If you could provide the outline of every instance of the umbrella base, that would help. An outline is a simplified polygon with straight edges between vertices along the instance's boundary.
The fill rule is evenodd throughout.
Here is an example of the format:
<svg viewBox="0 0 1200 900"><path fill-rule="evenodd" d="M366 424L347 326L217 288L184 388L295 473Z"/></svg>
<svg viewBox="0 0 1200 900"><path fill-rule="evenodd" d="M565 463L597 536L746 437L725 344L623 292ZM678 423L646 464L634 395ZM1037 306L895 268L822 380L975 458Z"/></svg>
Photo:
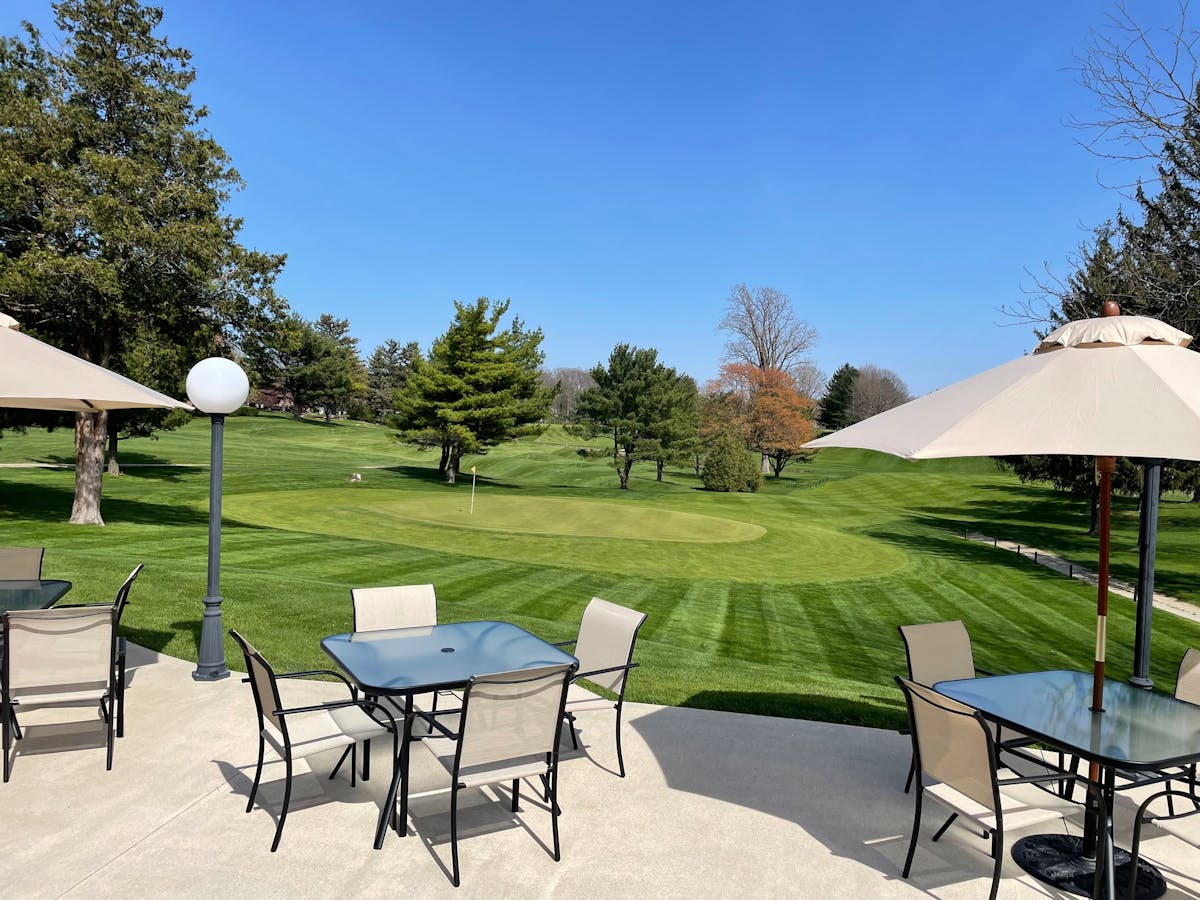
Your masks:
<svg viewBox="0 0 1200 900"><path fill-rule="evenodd" d="M1026 836L1014 843L1011 852L1012 857L1019 867L1036 878L1065 892L1091 898L1097 860L1083 856L1083 838L1075 836L1056 834ZM1139 900L1155 900L1166 893L1166 883L1158 869L1144 859L1140 859L1137 869L1137 882L1134 896ZM1118 896L1126 897L1130 868L1130 853L1114 846L1114 879Z"/></svg>

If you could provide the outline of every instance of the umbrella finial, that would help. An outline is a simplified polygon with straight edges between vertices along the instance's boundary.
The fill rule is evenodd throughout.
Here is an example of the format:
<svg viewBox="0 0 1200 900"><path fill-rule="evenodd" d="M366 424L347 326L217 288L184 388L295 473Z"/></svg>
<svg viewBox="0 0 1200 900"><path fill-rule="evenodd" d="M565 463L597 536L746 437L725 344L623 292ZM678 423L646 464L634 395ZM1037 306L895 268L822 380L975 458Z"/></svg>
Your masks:
<svg viewBox="0 0 1200 900"><path fill-rule="evenodd" d="M1103 303L1101 313L1101 317L1111 317L1121 315L1121 311L1117 302L1113 300L1108 300Z"/></svg>

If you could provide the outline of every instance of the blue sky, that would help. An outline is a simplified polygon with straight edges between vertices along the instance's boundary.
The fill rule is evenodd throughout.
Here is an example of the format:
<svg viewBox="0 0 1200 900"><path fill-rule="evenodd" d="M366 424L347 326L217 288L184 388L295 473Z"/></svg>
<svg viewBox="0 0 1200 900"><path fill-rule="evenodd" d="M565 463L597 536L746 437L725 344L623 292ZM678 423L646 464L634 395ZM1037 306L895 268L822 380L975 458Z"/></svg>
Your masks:
<svg viewBox="0 0 1200 900"><path fill-rule="evenodd" d="M553 2L467 3L163 0L165 35L194 54L196 99L210 108L207 126L248 182L231 209L245 218L244 243L290 256L278 289L307 318L328 312L348 318L365 354L388 337L427 345L450 323L453 299L511 298L513 311L545 332L546 365L591 367L621 341L658 348L662 360L704 382L719 368L724 337L715 330L732 284L768 285L785 292L820 336L812 358L828 374L845 361L891 367L919 394L1020 354L1035 342L1028 326L1011 324L997 309L1020 301L1045 262L1066 275L1068 256L1122 201L1106 184L1132 177L1083 150L1065 120L1092 116L1095 99L1075 82L1074 58L1114 6L1101 0L986 4L901 0L873 3ZM49 26L48 0L4 0L0 30L12 35L23 18Z"/></svg>

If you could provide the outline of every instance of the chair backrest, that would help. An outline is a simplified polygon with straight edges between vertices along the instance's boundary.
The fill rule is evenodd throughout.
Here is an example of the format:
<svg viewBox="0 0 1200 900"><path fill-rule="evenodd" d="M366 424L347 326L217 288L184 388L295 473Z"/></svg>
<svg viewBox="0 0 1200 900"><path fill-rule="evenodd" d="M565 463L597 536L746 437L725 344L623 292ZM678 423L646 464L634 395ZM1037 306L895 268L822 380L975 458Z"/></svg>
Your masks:
<svg viewBox="0 0 1200 900"><path fill-rule="evenodd" d="M44 553L44 547L22 547L20 548L0 548L0 580L37 580L41 578L41 572Z"/></svg>
<svg viewBox="0 0 1200 900"><path fill-rule="evenodd" d="M144 564L138 564L131 572L119 589L115 597L113 605L115 620L115 624L119 625L124 609L127 604L130 591L132 585L144 567Z"/></svg>
<svg viewBox="0 0 1200 900"><path fill-rule="evenodd" d="M999 809L998 787L995 776L996 758L993 739L985 721L971 708L941 695L927 687L897 676L896 680L905 695L909 713L917 767L923 773L954 788L994 812Z"/></svg>
<svg viewBox="0 0 1200 900"><path fill-rule="evenodd" d="M910 679L922 685L932 686L940 681L973 678L975 673L970 637L961 619L943 622L912 625L900 625L898 629L905 645Z"/></svg>
<svg viewBox="0 0 1200 900"><path fill-rule="evenodd" d="M274 715L274 711L282 707L274 671L257 649L235 630L230 630L230 634L242 649L261 727L265 720L286 736L286 730L280 717Z"/></svg>
<svg viewBox="0 0 1200 900"><path fill-rule="evenodd" d="M1195 704L1200 704L1200 651L1189 647L1181 659L1174 696L1178 699Z"/></svg>
<svg viewBox="0 0 1200 900"><path fill-rule="evenodd" d="M369 588L355 588L351 590L354 615L353 631L357 632L395 628L429 626L437 624L436 596L433 584L419 584Z"/></svg>
<svg viewBox="0 0 1200 900"><path fill-rule="evenodd" d="M646 614L593 597L584 611L574 654L579 661L579 673L605 688L620 695L629 672L625 670L599 675L593 678L585 673L629 664L631 660L638 632L646 618Z"/></svg>
<svg viewBox="0 0 1200 900"><path fill-rule="evenodd" d="M53 688L70 691L112 686L115 667L115 625L113 607L106 606L51 608L42 610L10 611L4 615L4 685L11 691Z"/></svg>
<svg viewBox="0 0 1200 900"><path fill-rule="evenodd" d="M556 753L565 704L567 686L575 665L561 665L471 678L464 692L455 773L475 767L486 767L511 761L526 761Z"/></svg>

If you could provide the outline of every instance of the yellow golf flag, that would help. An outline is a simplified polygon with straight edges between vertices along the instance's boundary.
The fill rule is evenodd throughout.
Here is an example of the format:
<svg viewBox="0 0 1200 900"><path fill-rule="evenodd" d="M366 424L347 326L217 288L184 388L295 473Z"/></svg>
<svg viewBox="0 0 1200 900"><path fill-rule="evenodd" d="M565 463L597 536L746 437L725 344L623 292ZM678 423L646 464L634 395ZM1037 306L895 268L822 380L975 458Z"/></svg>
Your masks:
<svg viewBox="0 0 1200 900"><path fill-rule="evenodd" d="M474 475L476 472L476 467L472 465L471 470L472 474Z"/></svg>

